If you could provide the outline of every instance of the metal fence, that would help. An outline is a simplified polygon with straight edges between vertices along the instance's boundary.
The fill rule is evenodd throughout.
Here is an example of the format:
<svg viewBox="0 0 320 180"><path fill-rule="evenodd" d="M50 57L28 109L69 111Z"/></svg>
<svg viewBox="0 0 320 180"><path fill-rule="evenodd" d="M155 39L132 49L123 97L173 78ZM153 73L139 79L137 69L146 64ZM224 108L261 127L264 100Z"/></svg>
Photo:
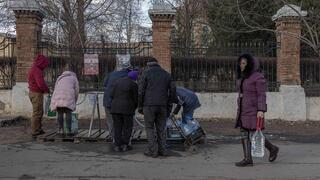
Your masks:
<svg viewBox="0 0 320 180"><path fill-rule="evenodd" d="M46 81L48 82L49 86L53 86L55 82L58 77L62 72L66 63L71 64L73 71L77 74L80 86L80 91L103 90L103 83L107 75L115 69L116 63L116 54L130 54L131 58L131 63L134 69L138 69L141 71L146 64L148 57L151 56L152 47L152 43L149 42L131 43L130 44L126 43L120 44L116 43L112 43L96 44L85 47L87 48L74 49L70 49L62 46L58 46L54 44L45 42L41 44L40 48L41 52L49 58L51 63L45 72L46 76ZM84 75L84 54L98 54L99 64L99 75Z"/></svg>
<svg viewBox="0 0 320 180"><path fill-rule="evenodd" d="M262 42L248 43L227 42L225 43L216 43L210 46L196 47L185 47L177 43L172 43L172 75L177 84L184 86L199 92L236 92L236 62L237 58L241 53L248 52L253 54L260 61L260 69L266 78L268 83L268 90L272 92L279 90L279 84L277 81L276 43ZM45 77L50 86L53 86L57 78L62 72L63 68L66 63L72 64L74 71L77 73L82 91L95 90L102 90L104 78L116 67L116 54L130 54L132 63L135 69L142 71L146 64L147 59L152 53L152 43L148 42L133 43L129 44L108 43L91 45L81 49L72 49L62 46L58 46L52 43L44 42L39 45L40 52L49 57L51 63L45 73ZM302 44L301 49L301 61L300 65L301 83L305 90L307 96L320 96L320 59L316 53L308 46ZM15 38L9 37L0 38L0 89L11 89L15 84L16 60L16 53ZM83 59L85 53L99 55L99 76L85 76L83 73L84 64Z"/></svg>
<svg viewBox="0 0 320 180"><path fill-rule="evenodd" d="M313 58L305 58L301 59L300 69L301 77L301 84L304 89L307 96L320 96L320 58L315 57Z"/></svg>
<svg viewBox="0 0 320 180"><path fill-rule="evenodd" d="M226 56L230 57L234 56L238 56L243 53L250 53L256 56L263 57L276 57L276 41L264 42L257 41L255 42L234 42L236 41L228 42L213 42L208 46L198 45L194 45L186 47L182 42L177 41L172 43L172 56L175 57L215 57Z"/></svg>
<svg viewBox="0 0 320 180"><path fill-rule="evenodd" d="M172 44L172 72L173 78L178 84L189 88L198 92L236 92L236 75L237 57L241 54L246 52L254 55L260 61L260 70L266 77L268 84L268 91L279 91L279 84L276 77L276 44L273 42L246 42L242 43L236 42L225 42L223 43L215 43L210 46L205 47L185 47L178 43Z"/></svg>
<svg viewBox="0 0 320 180"><path fill-rule="evenodd" d="M300 67L301 83L302 87L304 87L306 95L307 96L320 96L320 59L318 54L309 46L303 43L301 45L301 51L300 56L301 60Z"/></svg>
<svg viewBox="0 0 320 180"><path fill-rule="evenodd" d="M16 61L15 50L15 38L9 37L0 37L0 89L10 89L14 86L15 82Z"/></svg>

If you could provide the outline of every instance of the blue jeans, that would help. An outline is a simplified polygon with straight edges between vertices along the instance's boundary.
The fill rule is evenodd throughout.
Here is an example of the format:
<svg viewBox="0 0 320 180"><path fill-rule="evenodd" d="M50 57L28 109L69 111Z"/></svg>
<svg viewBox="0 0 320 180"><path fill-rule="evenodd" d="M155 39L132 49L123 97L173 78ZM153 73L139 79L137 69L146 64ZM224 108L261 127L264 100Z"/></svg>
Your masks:
<svg viewBox="0 0 320 180"><path fill-rule="evenodd" d="M187 124L188 121L192 121L193 119L194 110L188 112L184 112L183 110L182 115L182 123Z"/></svg>

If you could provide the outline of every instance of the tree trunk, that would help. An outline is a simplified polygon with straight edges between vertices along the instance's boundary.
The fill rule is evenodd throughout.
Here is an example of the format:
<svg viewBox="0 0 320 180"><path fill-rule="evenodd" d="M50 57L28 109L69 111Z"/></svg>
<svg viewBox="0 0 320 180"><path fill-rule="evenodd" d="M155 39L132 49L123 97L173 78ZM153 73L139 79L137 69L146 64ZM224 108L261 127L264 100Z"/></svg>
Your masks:
<svg viewBox="0 0 320 180"><path fill-rule="evenodd" d="M83 0L77 0L77 21L78 37L79 40L78 40L80 47L84 48L86 40L85 27L85 20L84 16L85 6L85 1Z"/></svg>

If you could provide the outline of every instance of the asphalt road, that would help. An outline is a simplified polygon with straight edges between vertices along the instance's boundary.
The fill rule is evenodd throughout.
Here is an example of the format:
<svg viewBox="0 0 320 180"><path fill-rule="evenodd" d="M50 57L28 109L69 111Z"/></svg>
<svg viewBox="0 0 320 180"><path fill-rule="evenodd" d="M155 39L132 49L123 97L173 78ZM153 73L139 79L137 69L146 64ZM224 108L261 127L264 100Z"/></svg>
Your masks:
<svg viewBox="0 0 320 180"><path fill-rule="evenodd" d="M150 158L143 155L146 144L138 144L134 145L134 150L126 153L115 153L110 150L110 144L80 143L82 144L64 143L46 143L32 142L4 145L0 145L0 179L59 179L126 179L291 179L320 179L320 144L316 143L305 143L282 140L274 142L280 147L279 157L275 163L269 163L267 160L268 152L264 158L254 159L255 163L253 167L240 168L234 166L234 162L242 159L242 149L240 144L233 142L226 143L214 141L209 141L209 143L204 145L199 145L197 151L185 150L181 145L171 145L170 156L166 158Z"/></svg>

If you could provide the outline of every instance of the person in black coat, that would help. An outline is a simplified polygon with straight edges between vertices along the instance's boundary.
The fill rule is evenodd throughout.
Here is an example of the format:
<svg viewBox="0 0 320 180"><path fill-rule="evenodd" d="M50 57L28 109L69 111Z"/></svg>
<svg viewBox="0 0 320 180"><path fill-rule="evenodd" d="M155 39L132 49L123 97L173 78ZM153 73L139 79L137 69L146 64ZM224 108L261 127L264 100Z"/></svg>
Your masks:
<svg viewBox="0 0 320 180"><path fill-rule="evenodd" d="M110 111L111 105L111 90L116 82L121 78L129 76L128 75L128 74L131 70L131 66L130 61L123 61L117 60L118 63L115 71L111 72L106 78L104 84L104 89L103 106L105 107L105 111L107 128L105 128L109 130L109 136L106 138L108 139L112 139L114 142L114 138L113 121L112 116Z"/></svg>
<svg viewBox="0 0 320 180"><path fill-rule="evenodd" d="M133 148L129 144L132 131L133 123L133 117L136 109L138 105L138 86L136 82L137 78L137 71L129 71L128 76L120 79L116 82L111 90L111 106L110 113L112 114L114 130L114 149L116 152L123 151L131 150Z"/></svg>
<svg viewBox="0 0 320 180"><path fill-rule="evenodd" d="M144 154L147 156L156 157L159 155L163 156L167 156L166 145L166 136L165 132L166 124L166 120L168 112L168 104L177 102L175 86L171 80L171 75L162 68L160 66L155 58L150 58L147 64L148 68L144 71L139 81L139 106L138 111L144 115L145 123L145 127L147 135L148 143L148 150ZM157 138L155 138L155 128Z"/></svg>

